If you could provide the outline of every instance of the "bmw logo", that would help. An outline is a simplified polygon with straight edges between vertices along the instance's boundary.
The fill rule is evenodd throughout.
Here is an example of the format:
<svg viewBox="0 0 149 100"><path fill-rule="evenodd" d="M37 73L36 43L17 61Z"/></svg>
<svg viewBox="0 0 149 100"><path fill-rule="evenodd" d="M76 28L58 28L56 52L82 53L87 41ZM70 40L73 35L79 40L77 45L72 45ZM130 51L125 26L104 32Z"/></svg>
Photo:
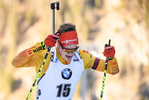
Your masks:
<svg viewBox="0 0 149 100"><path fill-rule="evenodd" d="M70 79L72 75L72 71L68 68L66 68L62 70L61 73L63 79Z"/></svg>

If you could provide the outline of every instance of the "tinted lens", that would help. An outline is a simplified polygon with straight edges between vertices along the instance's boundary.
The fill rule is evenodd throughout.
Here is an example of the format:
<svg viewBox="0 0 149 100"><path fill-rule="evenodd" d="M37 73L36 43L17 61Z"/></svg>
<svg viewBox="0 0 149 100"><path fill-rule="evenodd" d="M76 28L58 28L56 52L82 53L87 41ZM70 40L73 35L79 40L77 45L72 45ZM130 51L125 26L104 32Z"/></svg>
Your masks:
<svg viewBox="0 0 149 100"><path fill-rule="evenodd" d="M80 47L78 46L75 48L74 49L64 48L60 42L61 41L58 41L60 45L61 46L63 51L67 53L74 52Z"/></svg>
<svg viewBox="0 0 149 100"><path fill-rule="evenodd" d="M76 49L65 49L67 48L63 49L63 51L68 53L73 52L75 52L79 47L74 48Z"/></svg>

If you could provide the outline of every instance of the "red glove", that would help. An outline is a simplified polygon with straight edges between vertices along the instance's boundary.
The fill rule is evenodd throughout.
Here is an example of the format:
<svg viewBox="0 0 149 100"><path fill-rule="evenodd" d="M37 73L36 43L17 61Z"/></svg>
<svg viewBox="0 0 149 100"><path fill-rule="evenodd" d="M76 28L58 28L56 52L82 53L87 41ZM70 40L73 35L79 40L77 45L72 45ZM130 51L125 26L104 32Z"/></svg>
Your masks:
<svg viewBox="0 0 149 100"><path fill-rule="evenodd" d="M114 46L105 46L105 49L103 53L105 57L108 57L113 58L115 54L115 50Z"/></svg>
<svg viewBox="0 0 149 100"><path fill-rule="evenodd" d="M48 46L52 47L55 46L56 40L59 39L59 36L55 35L48 35L48 36L45 40L44 42L46 47L50 47Z"/></svg>

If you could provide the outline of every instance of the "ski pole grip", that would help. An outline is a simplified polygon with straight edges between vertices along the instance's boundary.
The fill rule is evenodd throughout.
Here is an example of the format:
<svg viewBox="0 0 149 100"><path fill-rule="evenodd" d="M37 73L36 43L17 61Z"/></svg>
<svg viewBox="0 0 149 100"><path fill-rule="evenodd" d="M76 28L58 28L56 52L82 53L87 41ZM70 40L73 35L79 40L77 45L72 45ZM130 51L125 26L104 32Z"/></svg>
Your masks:
<svg viewBox="0 0 149 100"><path fill-rule="evenodd" d="M108 46L110 46L111 39L109 39L109 44L105 44L106 48Z"/></svg>
<svg viewBox="0 0 149 100"><path fill-rule="evenodd" d="M108 46L110 46L111 39L109 39L109 42Z"/></svg>
<svg viewBox="0 0 149 100"><path fill-rule="evenodd" d="M60 2L56 3L57 7L57 10L59 10L59 3Z"/></svg>
<svg viewBox="0 0 149 100"><path fill-rule="evenodd" d="M58 11L59 9L59 1L51 3L51 9L54 10L56 7L57 8ZM56 5L56 6L55 8L55 3Z"/></svg>
<svg viewBox="0 0 149 100"><path fill-rule="evenodd" d="M52 10L55 9L55 3L51 3L51 8Z"/></svg>

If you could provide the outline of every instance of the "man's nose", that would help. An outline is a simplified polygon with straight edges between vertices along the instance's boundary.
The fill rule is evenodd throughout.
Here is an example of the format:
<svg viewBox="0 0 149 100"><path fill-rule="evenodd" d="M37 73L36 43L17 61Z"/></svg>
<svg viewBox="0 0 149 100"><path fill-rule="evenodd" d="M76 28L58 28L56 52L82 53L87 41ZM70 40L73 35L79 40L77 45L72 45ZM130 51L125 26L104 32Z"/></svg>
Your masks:
<svg viewBox="0 0 149 100"><path fill-rule="evenodd" d="M75 54L72 52L67 53L70 55L71 55Z"/></svg>

